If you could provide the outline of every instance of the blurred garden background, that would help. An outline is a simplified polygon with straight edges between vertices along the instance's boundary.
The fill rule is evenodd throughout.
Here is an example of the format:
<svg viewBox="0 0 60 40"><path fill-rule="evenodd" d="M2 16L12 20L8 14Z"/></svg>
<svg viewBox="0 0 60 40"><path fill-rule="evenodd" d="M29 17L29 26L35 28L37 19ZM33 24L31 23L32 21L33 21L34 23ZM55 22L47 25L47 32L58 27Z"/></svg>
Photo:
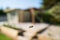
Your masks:
<svg viewBox="0 0 60 40"><path fill-rule="evenodd" d="M33 7L35 11L34 14L35 12L35 21L39 23L42 22L52 24L56 24L54 25L59 24L60 26L60 0L49 0L51 1L47 0L43 0L43 2L39 3L42 5L40 6L42 7L38 8ZM1 8L0 9L0 21L7 21L6 13L3 11L5 9ZM30 8L26 8L28 9L24 9L24 14L25 12L26 16L29 11ZM18 10L19 10L19 9L15 8ZM7 6L7 8L8 8L8 7ZM22 9L20 9L20 10L21 10ZM27 11L28 12L26 12L26 11ZM30 14L28 14L28 15L29 15Z"/></svg>
<svg viewBox="0 0 60 40"><path fill-rule="evenodd" d="M56 25L60 25L60 0L42 0L44 1L40 4L43 5L39 8L37 8L33 7L35 11L34 14L35 12L35 22L38 23L46 23ZM0 22L5 21L7 21L7 18L6 13L5 13L3 8L0 8ZM1 33L0 34L0 40L12 40ZM24 9L24 13L28 14L26 13L28 13L30 8L26 9ZM20 8L19 10L21 10ZM38 0L36 0L36 1L37 1ZM12 4L12 6L13 6L13 5ZM16 9L17 9L17 8L16 7ZM27 19L27 18L26 17L26 19ZM30 19L30 21L31 21L31 20Z"/></svg>

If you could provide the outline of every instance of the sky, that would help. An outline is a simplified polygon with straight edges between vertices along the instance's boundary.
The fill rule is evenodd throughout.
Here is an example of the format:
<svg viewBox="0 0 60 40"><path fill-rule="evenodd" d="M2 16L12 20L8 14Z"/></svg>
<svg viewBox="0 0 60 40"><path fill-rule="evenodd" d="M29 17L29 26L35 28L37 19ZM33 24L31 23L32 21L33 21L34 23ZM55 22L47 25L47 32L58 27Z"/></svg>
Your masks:
<svg viewBox="0 0 60 40"><path fill-rule="evenodd" d="M41 3L44 1L41 0L0 0L0 8L6 9L8 7L14 9L16 8L25 9L32 7L38 8L41 7Z"/></svg>

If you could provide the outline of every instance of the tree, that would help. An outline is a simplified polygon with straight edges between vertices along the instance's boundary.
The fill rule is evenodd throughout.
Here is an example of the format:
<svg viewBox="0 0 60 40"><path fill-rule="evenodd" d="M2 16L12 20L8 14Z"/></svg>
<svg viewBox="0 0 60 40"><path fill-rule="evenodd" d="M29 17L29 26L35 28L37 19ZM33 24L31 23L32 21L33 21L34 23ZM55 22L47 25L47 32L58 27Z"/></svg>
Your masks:
<svg viewBox="0 0 60 40"><path fill-rule="evenodd" d="M0 16L2 16L6 15L6 13L2 11L4 10L2 9L0 9Z"/></svg>
<svg viewBox="0 0 60 40"><path fill-rule="evenodd" d="M60 0L42 0L44 1L43 4L45 9L48 9L55 5L57 2L60 2Z"/></svg>

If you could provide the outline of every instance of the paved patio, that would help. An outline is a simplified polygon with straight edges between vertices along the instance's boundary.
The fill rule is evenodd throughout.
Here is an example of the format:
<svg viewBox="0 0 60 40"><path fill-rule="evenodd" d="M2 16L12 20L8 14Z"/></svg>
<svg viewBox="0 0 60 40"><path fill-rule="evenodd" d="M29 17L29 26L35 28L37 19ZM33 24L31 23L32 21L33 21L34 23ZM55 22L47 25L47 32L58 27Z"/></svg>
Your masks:
<svg viewBox="0 0 60 40"><path fill-rule="evenodd" d="M46 31L45 29L42 33L38 34L37 33L38 39L39 40L60 40L60 26L52 25L51 25L44 23L38 23L34 24L30 23L22 23L18 24L9 24L17 28L19 28L24 30L27 31L22 34L24 34L23 38L22 36L17 36L17 38L16 36L17 40L31 40L32 36L34 36L37 32L37 31L41 30L40 31L45 28L48 27ZM9 28L5 28L6 32L5 30L6 33L7 29L12 31L10 31L11 33L12 35L12 33L15 34L15 32L14 32ZM9 31L8 33L10 34ZM3 30L4 30L4 29L3 28ZM14 36L15 36L15 35L14 34Z"/></svg>

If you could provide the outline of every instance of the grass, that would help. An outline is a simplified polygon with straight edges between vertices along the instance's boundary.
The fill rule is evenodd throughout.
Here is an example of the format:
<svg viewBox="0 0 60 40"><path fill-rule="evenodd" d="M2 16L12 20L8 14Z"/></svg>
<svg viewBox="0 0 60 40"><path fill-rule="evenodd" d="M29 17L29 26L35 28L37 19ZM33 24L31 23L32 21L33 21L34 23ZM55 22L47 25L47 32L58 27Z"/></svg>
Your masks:
<svg viewBox="0 0 60 40"><path fill-rule="evenodd" d="M12 39L1 33L0 34L0 40L12 40Z"/></svg>

